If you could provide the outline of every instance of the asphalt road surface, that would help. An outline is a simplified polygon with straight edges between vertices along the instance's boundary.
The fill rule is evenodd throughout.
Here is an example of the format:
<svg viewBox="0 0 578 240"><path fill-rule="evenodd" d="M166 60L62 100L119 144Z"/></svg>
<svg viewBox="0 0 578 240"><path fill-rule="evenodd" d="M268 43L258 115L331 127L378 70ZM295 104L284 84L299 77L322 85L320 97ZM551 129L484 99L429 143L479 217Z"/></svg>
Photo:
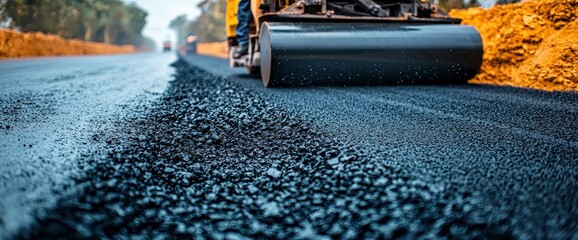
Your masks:
<svg viewBox="0 0 578 240"><path fill-rule="evenodd" d="M66 191L74 174L83 174L81 169L85 164L78 159L84 154L106 151L106 143L97 139L101 133L111 131L112 122L120 115L128 115L127 106L150 99L164 91L174 69L169 66L177 57L166 55L128 55L120 56L74 57L0 61L0 143L0 239L13 233L23 226L29 225L42 210L53 207L59 195Z"/></svg>
<svg viewBox="0 0 578 240"><path fill-rule="evenodd" d="M578 239L578 95L574 93L553 93L531 90L479 85L323 87L265 89L258 78L245 74L243 69L228 69L226 60L203 56L188 56L181 60L169 54L142 54L136 55L0 61L0 132L0 238L36 239L42 237L77 238L189 238L204 239L297 238L301 239L466 238Z"/></svg>

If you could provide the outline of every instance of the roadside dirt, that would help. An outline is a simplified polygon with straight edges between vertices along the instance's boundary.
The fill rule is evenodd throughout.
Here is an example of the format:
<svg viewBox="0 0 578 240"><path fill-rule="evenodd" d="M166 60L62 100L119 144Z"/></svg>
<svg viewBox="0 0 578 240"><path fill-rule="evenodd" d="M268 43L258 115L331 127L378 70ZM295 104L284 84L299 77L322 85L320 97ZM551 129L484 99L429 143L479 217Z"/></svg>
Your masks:
<svg viewBox="0 0 578 240"><path fill-rule="evenodd" d="M454 17L463 18L463 23L475 26L481 33L484 43L484 59L481 73L469 82L475 83L505 85L534 88L545 90L569 90L578 91L578 66L574 63L578 62L578 23L576 19L578 15L578 0L549 1L531 1L515 4L496 6L490 9L475 8L463 10L454 10L449 13Z"/></svg>
<svg viewBox="0 0 578 240"><path fill-rule="evenodd" d="M111 54L131 53L137 51L134 47L129 45L121 46L114 46L101 43L78 41L80 40L67 40L55 35L50 35L39 33L23 33L10 30L0 29L0 59L5 58L33 57L40 56L53 56L76 55L88 55Z"/></svg>
<svg viewBox="0 0 578 240"><path fill-rule="evenodd" d="M227 42L222 42L201 43L198 46L198 54L207 55L224 58L228 58L228 49Z"/></svg>

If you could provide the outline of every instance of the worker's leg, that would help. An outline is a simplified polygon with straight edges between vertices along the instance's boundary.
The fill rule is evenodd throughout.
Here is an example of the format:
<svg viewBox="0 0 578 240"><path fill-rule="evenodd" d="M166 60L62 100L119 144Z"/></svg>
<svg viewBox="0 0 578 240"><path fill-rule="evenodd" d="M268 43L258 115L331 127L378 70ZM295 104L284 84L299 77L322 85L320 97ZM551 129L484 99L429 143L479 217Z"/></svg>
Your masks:
<svg viewBox="0 0 578 240"><path fill-rule="evenodd" d="M239 49L235 53L235 57L239 57L248 53L249 37L249 24L252 19L252 16L250 6L250 0L240 0L238 7L237 17L238 19L238 24L236 28L236 38L239 45Z"/></svg>

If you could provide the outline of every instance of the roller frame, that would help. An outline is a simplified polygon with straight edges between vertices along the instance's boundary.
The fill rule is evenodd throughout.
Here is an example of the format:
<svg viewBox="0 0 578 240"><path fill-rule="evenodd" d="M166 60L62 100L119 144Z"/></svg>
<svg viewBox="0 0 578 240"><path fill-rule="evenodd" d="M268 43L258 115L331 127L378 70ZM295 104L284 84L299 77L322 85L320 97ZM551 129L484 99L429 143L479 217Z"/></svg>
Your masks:
<svg viewBox="0 0 578 240"><path fill-rule="evenodd" d="M380 5L390 13L389 7L401 10L395 15L389 15L385 17L368 16L348 16L335 14L331 7L327 8L318 8L325 13L305 14L303 7L299 8L297 2L274 13L266 13L259 15L256 27L257 34L250 35L250 49L249 54L238 59L229 58L230 67L245 66L251 74L256 74L260 70L263 83L265 87L286 86L304 86L337 84L341 85L419 83L464 82L472 77L479 71L483 50L481 38L477 32L467 34L477 38L472 41L474 46L477 50L472 51L474 57L467 63L466 72L455 72L464 76L450 77L446 80L427 76L422 73L418 74L419 79L414 80L402 79L397 76L392 76L391 69L387 69L390 65L382 65L388 72L388 79L375 75L364 75L368 78L361 81L346 81L334 79L328 81L318 74L323 81L287 81L269 77L269 71L272 64L286 64L280 62L278 57L273 57L266 51L273 51L268 47L261 46L263 35L262 26L269 24L319 24L323 25L340 24L345 28L350 24L370 24L381 27L386 25L391 26L417 27L422 29L436 25L453 25L460 26L461 19L452 18L443 12L434 12L433 10L424 17L423 9L427 11L432 6L428 3L414 0L409 3L397 3L386 5ZM262 8L265 12L275 10L274 6L269 5ZM308 3L319 2L327 7L327 0L317 1L309 0ZM230 49L231 54L235 49L234 44ZM443 76L451 76L446 74L447 70L443 70ZM366 69L363 66L353 70ZM295 74L295 72L286 72L283 74ZM399 63L395 63L397 68L401 68ZM458 63L457 68L463 69ZM300 64L300 62L294 62L291 64ZM265 43L271 45L270 40ZM433 65L437 68L442 65ZM273 74L279 73L273 70ZM306 44L302 47L307 48ZM454 68L457 66L449 66Z"/></svg>

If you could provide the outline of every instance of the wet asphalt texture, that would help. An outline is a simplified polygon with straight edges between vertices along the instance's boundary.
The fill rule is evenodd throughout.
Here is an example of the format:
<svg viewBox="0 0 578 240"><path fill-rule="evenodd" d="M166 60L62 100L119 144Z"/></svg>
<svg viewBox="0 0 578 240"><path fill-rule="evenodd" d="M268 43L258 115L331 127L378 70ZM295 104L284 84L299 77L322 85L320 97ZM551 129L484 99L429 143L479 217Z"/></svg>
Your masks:
<svg viewBox="0 0 578 240"><path fill-rule="evenodd" d="M199 56L190 56L172 64L174 73L164 93L148 98L137 97L111 105L120 108L99 128L87 130L86 145L72 145L79 154L64 162L74 161L73 174L62 176L66 181L45 187L55 203L30 210L33 220L7 237L20 239L57 238L169 238L223 239L281 238L307 239L468 238L577 239L578 160L578 95L570 93L548 93L531 90L471 85L455 86L391 86L264 89L257 78L227 68L225 60ZM20 125L29 124L23 119L11 119L16 127L3 130L11 137ZM3 216L0 228L6 229L13 217ZM3 177L3 189L13 181ZM139 57L153 62L158 56ZM8 111L2 111L7 119L13 115ZM149 65L151 73L159 66Z"/></svg>

